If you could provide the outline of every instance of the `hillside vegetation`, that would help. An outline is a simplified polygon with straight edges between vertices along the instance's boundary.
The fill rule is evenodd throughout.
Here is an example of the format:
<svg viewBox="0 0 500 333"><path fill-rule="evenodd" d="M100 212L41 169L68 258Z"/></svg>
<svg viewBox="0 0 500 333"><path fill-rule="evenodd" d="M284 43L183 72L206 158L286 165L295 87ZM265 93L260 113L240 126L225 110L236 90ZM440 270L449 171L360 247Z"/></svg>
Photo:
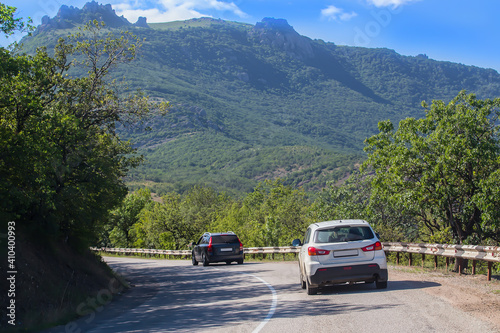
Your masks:
<svg viewBox="0 0 500 333"><path fill-rule="evenodd" d="M299 35L285 20L268 18L254 25L203 18L186 21L152 24L148 28L138 27L128 23L116 28L128 30L144 41L132 66L117 68L112 77L126 79L130 90L140 89L153 98L171 101L172 108L166 117L152 118L148 124L151 132L120 130L122 137L130 140L146 158L144 163L128 175L128 185L133 189L147 185L155 192L184 191L200 183L237 195L251 191L260 180L281 178L287 184L311 190L323 189L329 181L337 181L351 173L354 165L365 159L362 150L364 139L376 133L378 122L389 119L396 122L409 116L424 116L420 101L451 100L463 89L474 92L481 98L500 94L500 76L497 71L428 59L424 54L409 58L387 49L372 49L341 46ZM35 36L24 41L26 51L40 45L53 45L57 37L71 32L78 26L78 22L68 29L53 22L69 21L62 12L49 23L39 28ZM103 5L99 15L111 21L112 14Z"/></svg>

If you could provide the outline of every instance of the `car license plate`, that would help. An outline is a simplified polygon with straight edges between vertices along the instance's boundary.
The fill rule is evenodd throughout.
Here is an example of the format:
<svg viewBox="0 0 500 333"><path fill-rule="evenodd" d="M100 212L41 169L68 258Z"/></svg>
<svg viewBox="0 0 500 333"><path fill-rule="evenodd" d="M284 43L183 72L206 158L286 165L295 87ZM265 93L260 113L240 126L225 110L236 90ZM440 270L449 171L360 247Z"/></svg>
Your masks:
<svg viewBox="0 0 500 333"><path fill-rule="evenodd" d="M221 248L220 251L223 252L228 252L234 250L231 248Z"/></svg>
<svg viewBox="0 0 500 333"><path fill-rule="evenodd" d="M340 251L335 251L334 253L334 257L340 257L357 256L358 254L358 250L344 250Z"/></svg>

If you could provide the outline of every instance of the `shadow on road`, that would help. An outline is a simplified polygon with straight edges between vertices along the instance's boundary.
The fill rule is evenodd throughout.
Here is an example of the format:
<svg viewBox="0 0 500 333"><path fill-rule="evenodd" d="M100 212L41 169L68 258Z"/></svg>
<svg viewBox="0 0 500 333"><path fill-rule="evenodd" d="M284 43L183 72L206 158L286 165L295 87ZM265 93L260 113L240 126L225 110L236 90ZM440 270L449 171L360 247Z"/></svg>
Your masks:
<svg viewBox="0 0 500 333"><path fill-rule="evenodd" d="M255 269L245 269L244 274L235 270L241 265L212 264L208 267L180 265L176 266L164 265L160 262L134 260L129 263L110 264L134 286L116 300L103 306L101 310L87 315L72 323L47 330L45 333L68 332L68 327L70 332L133 332L164 331L189 332L225 327L230 323L236 325L246 322L258 323L266 317L271 304L270 292L267 286L257 279L248 276L248 274L255 275L264 272L255 265ZM253 266L250 262L244 266Z"/></svg>
<svg viewBox="0 0 500 333"><path fill-rule="evenodd" d="M340 285L328 286L320 289L322 294L350 293L356 293L381 292L401 290L410 290L427 288L436 287L440 286L441 284L435 282L425 281L388 281L388 285L387 289L376 289L375 283L361 283L350 285L346 284Z"/></svg>

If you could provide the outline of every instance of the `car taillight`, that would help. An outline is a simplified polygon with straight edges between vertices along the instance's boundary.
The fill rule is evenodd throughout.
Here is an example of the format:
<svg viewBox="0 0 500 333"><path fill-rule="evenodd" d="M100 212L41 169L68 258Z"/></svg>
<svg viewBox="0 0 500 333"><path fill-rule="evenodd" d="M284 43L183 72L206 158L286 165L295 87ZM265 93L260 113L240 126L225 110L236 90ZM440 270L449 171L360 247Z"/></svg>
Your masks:
<svg viewBox="0 0 500 333"><path fill-rule="evenodd" d="M331 252L329 250L319 249L318 249L314 247L309 247L308 250L308 255L310 256L323 255L327 255Z"/></svg>
<svg viewBox="0 0 500 333"><path fill-rule="evenodd" d="M241 241L239 241L240 247L240 252L244 251L243 250L243 243L242 245Z"/></svg>
<svg viewBox="0 0 500 333"><path fill-rule="evenodd" d="M382 245L380 241L377 241L377 242L371 245L367 246L363 248L362 249L363 252L367 252L371 251L382 250Z"/></svg>
<svg viewBox="0 0 500 333"><path fill-rule="evenodd" d="M207 250L208 252L212 252L213 250L212 242L212 238L210 236L210 238Z"/></svg>

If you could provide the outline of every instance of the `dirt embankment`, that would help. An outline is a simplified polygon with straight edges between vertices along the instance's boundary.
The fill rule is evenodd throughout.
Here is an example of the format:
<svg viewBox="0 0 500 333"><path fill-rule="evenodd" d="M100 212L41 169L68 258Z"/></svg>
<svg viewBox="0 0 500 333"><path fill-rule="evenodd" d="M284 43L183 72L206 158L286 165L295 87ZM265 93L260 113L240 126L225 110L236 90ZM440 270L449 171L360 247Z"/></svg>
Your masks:
<svg viewBox="0 0 500 333"><path fill-rule="evenodd" d="M88 311L95 304L99 306L99 301L110 302L114 290L124 289L121 282L113 274L106 264L97 256L89 251L77 251L63 242L52 242L48 244L39 240L33 240L19 235L16 241L15 253L17 274L15 274L15 296L7 298L3 294L0 300L0 331L25 331L38 330L76 318L79 309ZM15 300L15 326L7 322L6 302L11 299ZM1 278L0 283L0 291L4 292L9 289L7 278ZM93 300L99 295L102 300ZM6 272L2 267L2 273Z"/></svg>

